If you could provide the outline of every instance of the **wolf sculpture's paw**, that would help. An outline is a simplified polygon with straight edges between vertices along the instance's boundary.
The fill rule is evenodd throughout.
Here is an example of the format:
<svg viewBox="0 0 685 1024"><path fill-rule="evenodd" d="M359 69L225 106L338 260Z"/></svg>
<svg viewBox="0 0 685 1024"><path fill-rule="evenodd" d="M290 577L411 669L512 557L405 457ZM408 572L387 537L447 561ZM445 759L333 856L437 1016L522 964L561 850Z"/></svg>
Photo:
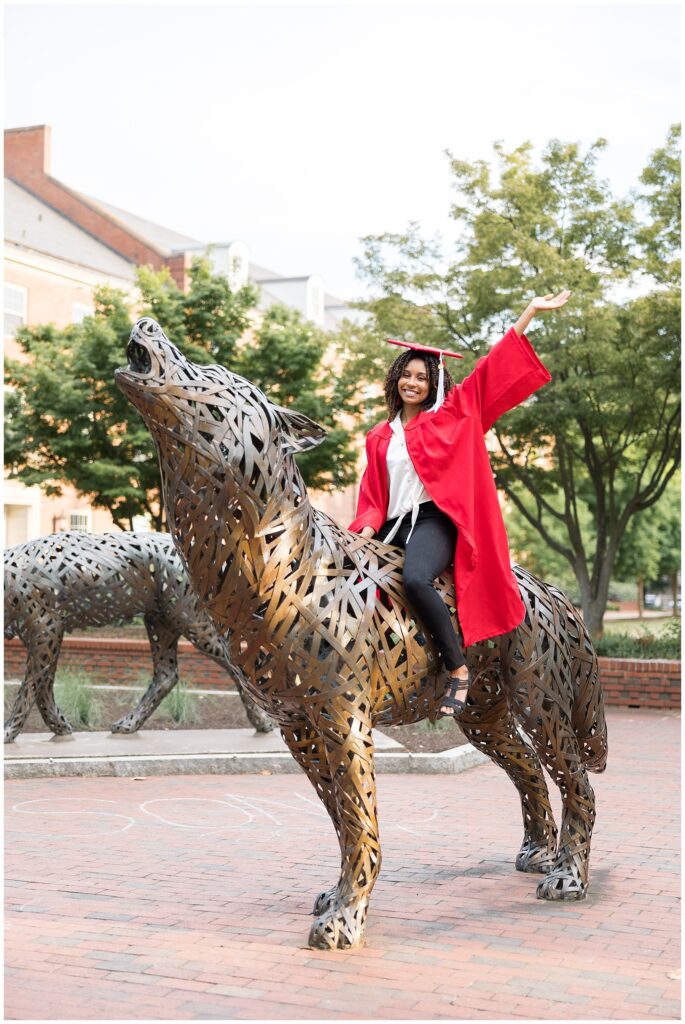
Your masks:
<svg viewBox="0 0 685 1024"><path fill-rule="evenodd" d="M528 873L541 873L546 874L553 871L556 849L551 850L546 843L525 840L517 856L515 864L516 870Z"/></svg>
<svg viewBox="0 0 685 1024"><path fill-rule="evenodd" d="M111 733L116 734L131 734L138 731L142 723L139 718L131 713L115 722L111 727Z"/></svg>
<svg viewBox="0 0 685 1024"><path fill-rule="evenodd" d="M336 900L331 906L316 918L310 931L308 942L310 947L321 949L349 949L362 945L364 940L364 927L367 909L366 905L352 904L346 906L341 904Z"/></svg>
<svg viewBox="0 0 685 1024"><path fill-rule="evenodd" d="M4 742L5 744L13 742L20 730L16 725L10 724L5 727L4 732Z"/></svg>
<svg viewBox="0 0 685 1024"><path fill-rule="evenodd" d="M571 901L584 899L587 893L587 885L580 880L576 873L564 866L554 868L539 884L536 893L538 898L551 901Z"/></svg>
<svg viewBox="0 0 685 1024"><path fill-rule="evenodd" d="M312 915L316 917L321 915L333 906L337 898L339 888L335 886L319 894L314 903L312 911Z"/></svg>

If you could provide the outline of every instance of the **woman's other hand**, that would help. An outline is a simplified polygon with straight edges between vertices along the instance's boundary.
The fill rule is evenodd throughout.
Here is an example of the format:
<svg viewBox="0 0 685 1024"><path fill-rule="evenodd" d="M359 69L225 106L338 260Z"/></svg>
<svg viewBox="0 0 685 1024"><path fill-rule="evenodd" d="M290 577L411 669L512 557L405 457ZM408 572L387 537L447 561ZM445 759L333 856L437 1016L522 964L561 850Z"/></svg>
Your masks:
<svg viewBox="0 0 685 1024"><path fill-rule="evenodd" d="M533 299L530 305L535 312L539 312L548 310L557 309L564 305L572 293L568 290L564 290L556 295L550 294L541 297L537 297Z"/></svg>
<svg viewBox="0 0 685 1024"><path fill-rule="evenodd" d="M519 337L524 333L536 313L561 308L567 301L572 292L565 290L556 295L550 294L540 297L535 297L529 304L514 326L514 330Z"/></svg>
<svg viewBox="0 0 685 1024"><path fill-rule="evenodd" d="M374 536L376 531L370 526L364 526L361 531L361 536L366 539L370 539Z"/></svg>

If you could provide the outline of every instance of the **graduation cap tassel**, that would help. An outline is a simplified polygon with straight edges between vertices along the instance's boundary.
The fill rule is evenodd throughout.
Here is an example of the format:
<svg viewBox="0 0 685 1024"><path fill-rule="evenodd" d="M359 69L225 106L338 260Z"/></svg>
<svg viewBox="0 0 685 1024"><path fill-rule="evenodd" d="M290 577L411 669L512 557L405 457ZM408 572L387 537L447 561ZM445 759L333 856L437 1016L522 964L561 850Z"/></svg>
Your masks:
<svg viewBox="0 0 685 1024"><path fill-rule="evenodd" d="M442 350L440 353L439 370L437 389L436 400L430 412L435 412L440 408L444 401L445 396L444 391L444 362Z"/></svg>

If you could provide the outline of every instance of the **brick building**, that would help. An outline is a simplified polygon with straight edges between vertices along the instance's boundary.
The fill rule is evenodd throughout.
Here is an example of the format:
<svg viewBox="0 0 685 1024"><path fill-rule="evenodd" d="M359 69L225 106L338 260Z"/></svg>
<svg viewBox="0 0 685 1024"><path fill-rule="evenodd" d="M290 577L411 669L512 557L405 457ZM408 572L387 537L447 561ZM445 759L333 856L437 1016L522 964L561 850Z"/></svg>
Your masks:
<svg viewBox="0 0 685 1024"><path fill-rule="evenodd" d="M5 352L15 358L22 354L13 339L18 326L52 323L59 327L80 321L93 310L93 289L105 283L135 295L134 270L141 263L157 269L167 267L178 286L185 290L192 258L206 250L207 244L85 195L56 180L50 173L50 127L43 125L5 131ZM212 243L210 256L215 272L225 273L234 288L250 281L259 286L261 311L278 302L297 310L307 319L328 330L336 327L344 316L355 316L344 301L326 293L319 274L287 277L251 262L247 244L239 239L224 243ZM68 487L61 498L48 498L37 488L28 488L17 481L4 480L3 541L6 547L55 530L75 528L103 531L114 527L107 512L91 508L87 499ZM342 522L353 519L357 488L349 488L341 495L313 495L314 503Z"/></svg>

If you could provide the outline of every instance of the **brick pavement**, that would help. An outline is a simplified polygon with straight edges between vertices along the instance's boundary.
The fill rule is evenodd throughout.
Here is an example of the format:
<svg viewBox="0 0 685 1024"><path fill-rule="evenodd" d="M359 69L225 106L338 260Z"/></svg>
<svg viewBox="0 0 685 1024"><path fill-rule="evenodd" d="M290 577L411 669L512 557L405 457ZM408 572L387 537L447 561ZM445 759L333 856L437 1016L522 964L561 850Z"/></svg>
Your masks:
<svg viewBox="0 0 685 1024"><path fill-rule="evenodd" d="M535 899L536 876L516 873L512 861L522 836L517 797L505 775L490 763L457 776L382 776L378 781L384 864L372 901L365 948L347 952L316 952L305 947L313 896L336 879L337 857L333 832L303 776L214 776L135 779L53 779L6 783L6 1017L10 1019L642 1019L679 1019L679 717L674 713L609 709L610 762L606 774L593 777L598 804L589 897L583 903L549 904Z"/></svg>

